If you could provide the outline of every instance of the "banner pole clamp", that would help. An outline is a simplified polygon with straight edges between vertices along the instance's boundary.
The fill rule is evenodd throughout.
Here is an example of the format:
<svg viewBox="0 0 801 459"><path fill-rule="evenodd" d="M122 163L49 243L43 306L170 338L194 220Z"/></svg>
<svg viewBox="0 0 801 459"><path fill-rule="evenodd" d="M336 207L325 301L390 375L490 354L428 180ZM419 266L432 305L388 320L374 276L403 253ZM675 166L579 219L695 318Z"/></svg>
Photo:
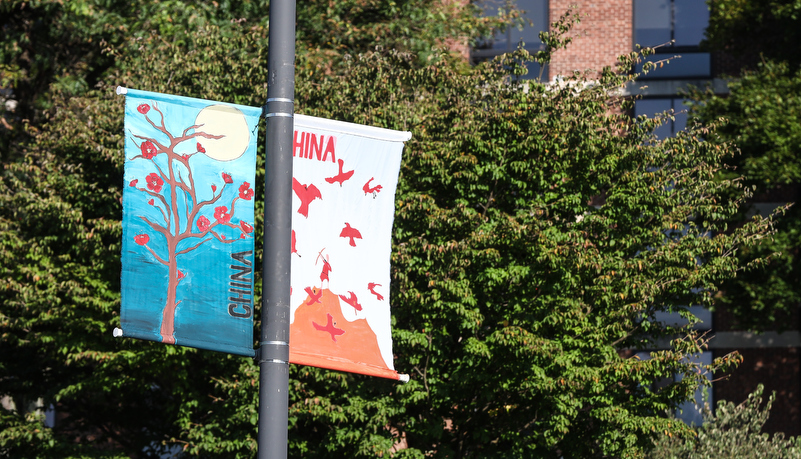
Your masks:
<svg viewBox="0 0 801 459"><path fill-rule="evenodd" d="M294 118L294 100L287 98L276 97L274 98L268 98L265 105L262 108L262 116L266 118L275 117L285 117ZM289 108L282 110L278 110L272 111L267 107L273 103L290 104Z"/></svg>
<svg viewBox="0 0 801 459"><path fill-rule="evenodd" d="M263 341L259 343L259 347L255 350L255 354L254 358L259 364L265 362L284 364L289 364L288 358L289 352L289 343L285 341ZM262 350L266 350L263 354Z"/></svg>

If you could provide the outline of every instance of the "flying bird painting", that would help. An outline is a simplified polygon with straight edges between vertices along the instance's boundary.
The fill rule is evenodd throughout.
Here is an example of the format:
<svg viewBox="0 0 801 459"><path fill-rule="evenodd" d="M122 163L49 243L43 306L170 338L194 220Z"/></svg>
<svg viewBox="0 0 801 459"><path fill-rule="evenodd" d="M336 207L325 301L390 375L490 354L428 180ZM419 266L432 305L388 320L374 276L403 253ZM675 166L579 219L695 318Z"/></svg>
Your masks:
<svg viewBox="0 0 801 459"><path fill-rule="evenodd" d="M322 196L318 188L314 184L304 185L302 184L293 177L293 184L292 188L294 192L300 200L301 204L297 211L300 214L308 218L309 207L310 203L316 199L322 199Z"/></svg>
<svg viewBox="0 0 801 459"><path fill-rule="evenodd" d="M311 305L316 303L320 303L320 299L322 296L322 289L317 289L316 293L311 287L307 287L303 290L309 295L309 299L306 303L306 305Z"/></svg>
<svg viewBox="0 0 801 459"><path fill-rule="evenodd" d="M340 299L351 306L357 311L361 311L363 307L359 303L356 295L350 290L347 297L343 295L338 295Z"/></svg>
<svg viewBox="0 0 801 459"><path fill-rule="evenodd" d="M383 301L384 297L379 293L375 291L375 287L379 287L382 285L370 282L369 284L368 282L368 290L374 295L375 295L378 301Z"/></svg>
<svg viewBox="0 0 801 459"><path fill-rule="evenodd" d="M370 187L370 183L374 180L374 177L371 177L363 186L363 190L366 196L368 194L372 194L374 199L376 197L377 193L381 191L382 187L382 185L377 185L373 187Z"/></svg>
<svg viewBox="0 0 801 459"><path fill-rule="evenodd" d="M340 233L340 237L347 238L349 239L349 246L356 247L355 239L362 239L361 233L356 229L351 227L349 223L345 222L345 226Z"/></svg>
<svg viewBox="0 0 801 459"><path fill-rule="evenodd" d="M343 159L338 159L339 173L333 177L325 178L325 181L331 184L339 183L341 187L344 182L352 177L355 171L354 170L343 172L344 163Z"/></svg>
<svg viewBox="0 0 801 459"><path fill-rule="evenodd" d="M324 327L315 322L311 322L316 330L317 330L326 332L330 334L332 340L335 342L337 341L336 336L342 335L346 332L342 329L337 328L333 322L333 318L331 314L327 314L327 323Z"/></svg>

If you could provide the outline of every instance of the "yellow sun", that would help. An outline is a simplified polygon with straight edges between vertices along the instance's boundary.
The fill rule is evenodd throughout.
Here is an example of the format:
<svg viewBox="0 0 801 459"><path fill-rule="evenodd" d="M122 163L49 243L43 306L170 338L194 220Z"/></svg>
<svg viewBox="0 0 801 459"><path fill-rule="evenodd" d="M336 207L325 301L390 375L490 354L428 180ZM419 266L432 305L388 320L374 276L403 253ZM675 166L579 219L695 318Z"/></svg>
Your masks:
<svg viewBox="0 0 801 459"><path fill-rule="evenodd" d="M205 150L205 154L213 159L220 161L229 161L239 158L246 150L250 141L250 134L246 119L243 113L236 108L224 105L211 105L201 110L196 119L195 124L199 126L195 131L223 137L216 139L198 137L197 140Z"/></svg>

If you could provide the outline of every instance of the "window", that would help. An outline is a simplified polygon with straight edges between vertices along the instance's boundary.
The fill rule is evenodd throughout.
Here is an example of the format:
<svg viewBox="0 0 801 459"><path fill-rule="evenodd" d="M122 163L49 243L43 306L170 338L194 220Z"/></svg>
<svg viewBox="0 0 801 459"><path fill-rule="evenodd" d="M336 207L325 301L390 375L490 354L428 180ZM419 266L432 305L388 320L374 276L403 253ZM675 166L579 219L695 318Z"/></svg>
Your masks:
<svg viewBox="0 0 801 459"><path fill-rule="evenodd" d="M690 78L702 78L711 76L711 62L709 53L699 52L699 45L702 40L709 21L709 10L705 0L634 0L634 43L646 47L653 47L670 43L673 39L673 44L659 48L655 55L649 56L648 60L654 62L680 55L681 59L671 60L669 64L656 69L641 77L643 79Z"/></svg>
<svg viewBox="0 0 801 459"><path fill-rule="evenodd" d="M681 404L674 414L679 419L691 426L700 426L703 422L703 416L702 412L705 401L711 408L713 401L710 390L705 398L706 388L702 387L695 392L694 401L688 401ZM711 365L713 360L712 352L708 351L704 351L699 354L690 357L689 360L700 365ZM664 387L674 382L680 381L684 377L681 375L676 375L673 377L655 384L656 388ZM651 358L651 352L643 351L645 352L637 352L636 356L642 360L646 360ZM704 376L711 382L711 373Z"/></svg>
<svg viewBox="0 0 801 459"><path fill-rule="evenodd" d="M655 133L658 139L663 140L674 135L685 128L687 121L687 107L685 103L688 99L674 97L672 98L661 98L641 99L635 101L634 114L636 116L645 115L651 118L666 111L673 110L674 114L674 121L667 120L665 124L656 129Z"/></svg>
<svg viewBox="0 0 801 459"><path fill-rule="evenodd" d="M541 31L548 30L548 0L482 0L476 3L482 9L484 16L495 16L502 10L507 10L513 8L520 10L523 24L512 24L504 31L497 31L493 36L478 41L471 52L471 58L475 64L515 50L521 45L528 51L533 54L540 50L543 45L538 36ZM540 66L535 63L529 63L529 74L524 78L536 78L540 72ZM543 74L543 78L547 80L547 75Z"/></svg>

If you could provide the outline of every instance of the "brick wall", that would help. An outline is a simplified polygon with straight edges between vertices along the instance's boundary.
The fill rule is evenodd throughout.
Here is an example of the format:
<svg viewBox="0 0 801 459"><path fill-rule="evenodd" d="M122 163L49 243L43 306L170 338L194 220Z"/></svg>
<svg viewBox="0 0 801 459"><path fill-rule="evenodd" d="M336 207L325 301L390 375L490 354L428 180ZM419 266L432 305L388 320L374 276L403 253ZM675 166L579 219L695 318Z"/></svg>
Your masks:
<svg viewBox="0 0 801 459"><path fill-rule="evenodd" d="M572 33L575 38L568 48L557 52L554 56L550 68L549 74L552 81L558 75L569 75L576 71L591 69L599 70L605 66L612 66L616 64L618 56L632 51L633 31L633 0L584 1L580 0L550 0L549 5L550 23L555 22L570 6L574 5L581 18L581 23L577 24Z"/></svg>

